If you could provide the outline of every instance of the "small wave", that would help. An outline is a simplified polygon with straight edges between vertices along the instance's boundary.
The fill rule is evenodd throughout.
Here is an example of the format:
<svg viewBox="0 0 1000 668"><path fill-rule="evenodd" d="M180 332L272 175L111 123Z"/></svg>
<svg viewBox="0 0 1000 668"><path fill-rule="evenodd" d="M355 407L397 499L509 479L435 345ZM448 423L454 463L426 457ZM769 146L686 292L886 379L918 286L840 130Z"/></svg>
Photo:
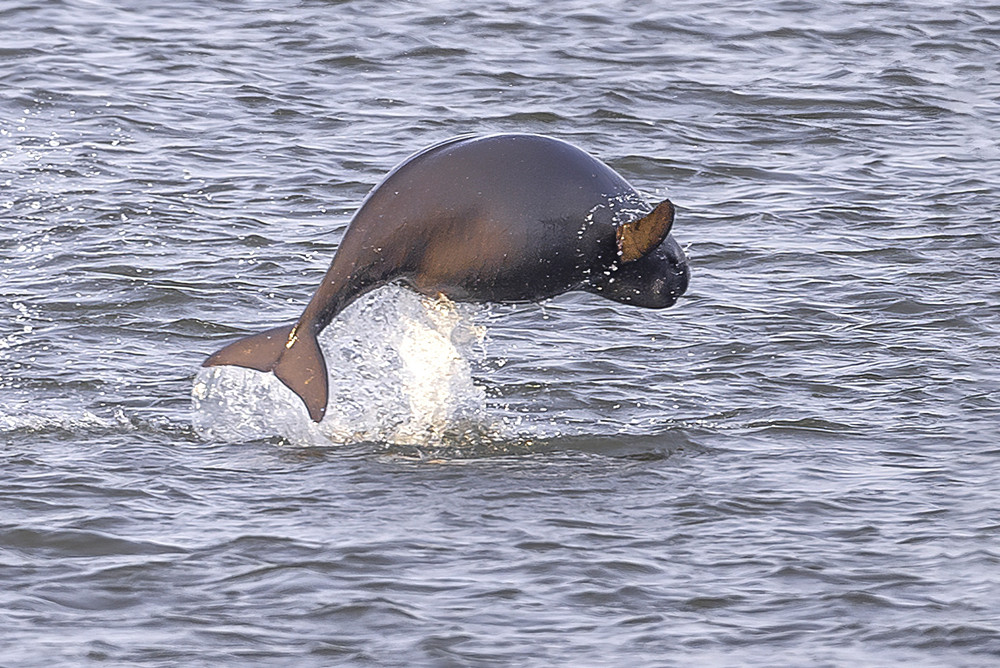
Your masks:
<svg viewBox="0 0 1000 668"><path fill-rule="evenodd" d="M154 555L183 552L181 548L170 544L147 540L121 538L105 532L92 530L39 527L15 527L0 530L0 541L6 548L36 554L40 553L61 557L117 556L124 555Z"/></svg>
<svg viewBox="0 0 1000 668"><path fill-rule="evenodd" d="M137 428L120 410L110 417L102 417L88 410L68 411L49 411L33 412L16 407L10 412L0 412L0 434L64 432L78 434L95 431L100 432L118 432L133 431Z"/></svg>
<svg viewBox="0 0 1000 668"><path fill-rule="evenodd" d="M102 415L86 409L57 408L40 408L25 402L19 402L12 406L0 409L0 434L10 437L31 434L66 434L76 437L95 436L108 436L116 434L141 433L154 436L163 435L177 439L189 440L195 437L189 425L184 421L161 415L147 416L117 408L108 415Z"/></svg>

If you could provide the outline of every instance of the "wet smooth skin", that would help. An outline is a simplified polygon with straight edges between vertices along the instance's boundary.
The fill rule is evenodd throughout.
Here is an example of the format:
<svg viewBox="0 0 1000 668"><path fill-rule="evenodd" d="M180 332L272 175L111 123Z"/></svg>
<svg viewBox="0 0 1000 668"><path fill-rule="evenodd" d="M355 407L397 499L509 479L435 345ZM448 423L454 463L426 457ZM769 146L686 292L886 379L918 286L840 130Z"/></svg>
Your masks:
<svg viewBox="0 0 1000 668"><path fill-rule="evenodd" d="M355 215L320 286L297 322L231 343L207 359L203 366L230 364L272 372L303 399L313 420L321 421L327 404L327 370L316 337L346 305L372 288L399 280L421 293L461 301L523 302L540 300L578 288L624 303L651 308L670 307L687 288L689 274L685 255L669 233L675 211L669 200L652 207L612 168L569 143L543 136L524 134L457 137L421 151L404 161L370 192Z"/></svg>

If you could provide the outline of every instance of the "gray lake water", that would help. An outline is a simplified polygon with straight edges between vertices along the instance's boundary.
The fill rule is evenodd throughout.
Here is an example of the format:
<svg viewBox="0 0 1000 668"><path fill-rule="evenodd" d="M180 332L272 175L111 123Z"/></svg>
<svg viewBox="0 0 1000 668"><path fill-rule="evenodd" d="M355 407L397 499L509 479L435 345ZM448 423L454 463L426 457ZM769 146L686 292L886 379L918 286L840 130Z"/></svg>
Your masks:
<svg viewBox="0 0 1000 668"><path fill-rule="evenodd" d="M349 665L990 666L1000 663L1000 7L995 1L519 2L131 2L7 0L0 5L0 660L3 666ZM652 201L669 197L679 206L674 235L690 254L692 287L674 309L648 312L574 292L538 305L437 308L397 287L375 293L336 323L324 344L346 359L331 427L313 427L263 375L206 379L202 359L237 336L293 321L319 283L355 207L388 170L415 150L459 133L536 132L571 141L614 167Z"/></svg>

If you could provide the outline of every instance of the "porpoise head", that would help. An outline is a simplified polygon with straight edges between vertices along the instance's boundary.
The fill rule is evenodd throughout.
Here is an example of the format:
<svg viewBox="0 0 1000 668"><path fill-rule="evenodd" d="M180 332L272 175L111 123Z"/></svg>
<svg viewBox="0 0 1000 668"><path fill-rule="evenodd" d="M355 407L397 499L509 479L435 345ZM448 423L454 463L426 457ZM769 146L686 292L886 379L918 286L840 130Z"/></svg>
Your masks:
<svg viewBox="0 0 1000 668"><path fill-rule="evenodd" d="M582 289L621 303L649 308L664 308L672 306L688 287L690 272L685 254L677 242L669 233L673 223L675 210L669 200L665 200L647 215L618 228L619 258L609 269L593 276Z"/></svg>

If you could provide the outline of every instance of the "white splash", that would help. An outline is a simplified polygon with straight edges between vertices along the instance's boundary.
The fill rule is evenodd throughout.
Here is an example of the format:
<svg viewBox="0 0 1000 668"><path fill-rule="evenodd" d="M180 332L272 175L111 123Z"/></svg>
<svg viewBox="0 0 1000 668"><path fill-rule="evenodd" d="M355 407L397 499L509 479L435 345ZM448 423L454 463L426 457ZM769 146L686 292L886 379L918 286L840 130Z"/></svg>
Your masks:
<svg viewBox="0 0 1000 668"><path fill-rule="evenodd" d="M329 397L326 418L319 424L311 422L301 401L272 374L231 366L212 367L200 370L192 390L195 429L205 438L230 442L278 436L297 444L318 445L372 441L399 444L434 445L450 434L490 429L485 392L473 383L471 361L483 357L485 329L473 324L468 305L460 307L447 300L429 300L399 286L385 286L358 300L342 312L319 337L329 372Z"/></svg>
<svg viewBox="0 0 1000 668"><path fill-rule="evenodd" d="M30 402L18 402L17 404L0 409L0 433L6 434L19 431L38 432L57 430L73 433L79 433L91 430L98 431L132 431L136 428L121 410L116 410L111 417L103 417L85 409L59 410L39 409Z"/></svg>

